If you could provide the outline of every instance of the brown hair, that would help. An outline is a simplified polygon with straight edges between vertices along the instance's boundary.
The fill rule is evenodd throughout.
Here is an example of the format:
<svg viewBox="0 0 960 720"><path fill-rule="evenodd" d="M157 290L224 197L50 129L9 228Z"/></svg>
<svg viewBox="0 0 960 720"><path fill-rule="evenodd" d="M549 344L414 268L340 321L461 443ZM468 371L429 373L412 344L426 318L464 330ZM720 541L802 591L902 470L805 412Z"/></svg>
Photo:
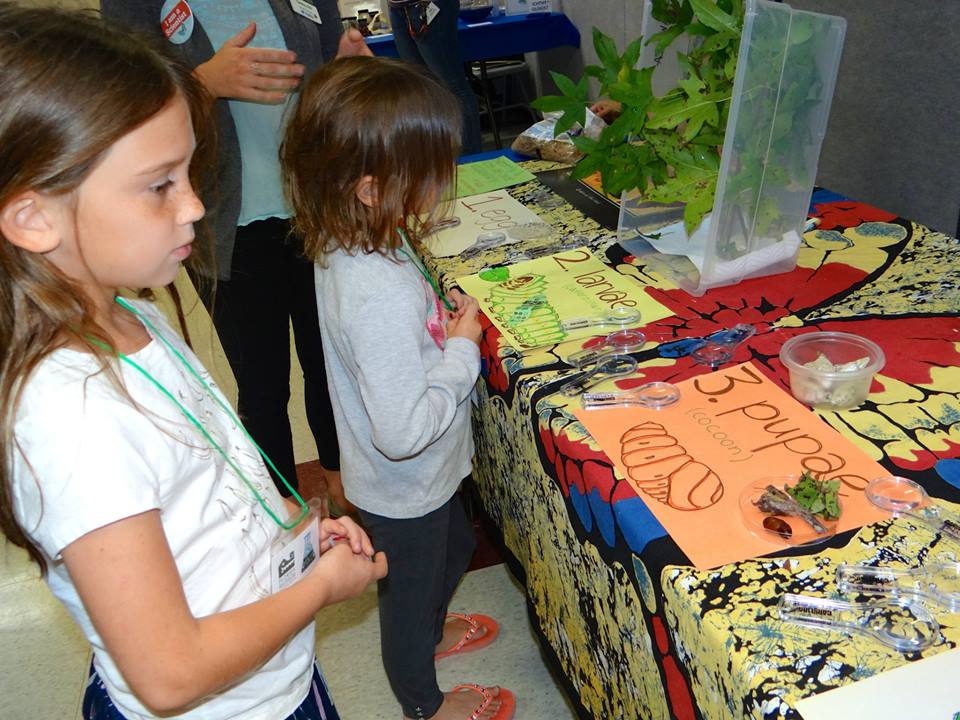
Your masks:
<svg viewBox="0 0 960 720"><path fill-rule="evenodd" d="M194 168L201 167L211 147L207 120L212 103L187 68L151 48L151 41L107 23L90 13L34 8L0 1L0 209L24 191L33 190L53 195L68 195L77 189L107 151L118 140L150 119L179 94L190 106L198 142ZM85 345L119 384L106 353L90 339L108 340L94 319L91 305L80 287L43 256L21 249L0 235L0 528L13 543L25 548L45 571L45 558L18 523L12 505L12 465L16 444L14 430L17 408L26 380L41 361L69 338Z"/></svg>
<svg viewBox="0 0 960 720"><path fill-rule="evenodd" d="M305 255L321 264L325 254L339 248L352 252L388 254L401 245L395 229L402 225L414 243L430 232L434 221L428 201L454 182L462 120L460 107L455 97L418 66L387 58L353 57L334 60L317 71L306 84L287 127L281 150L285 192L294 210L293 229L304 237ZM355 195L358 184L365 176L372 176L378 200L373 208L366 205Z"/></svg>

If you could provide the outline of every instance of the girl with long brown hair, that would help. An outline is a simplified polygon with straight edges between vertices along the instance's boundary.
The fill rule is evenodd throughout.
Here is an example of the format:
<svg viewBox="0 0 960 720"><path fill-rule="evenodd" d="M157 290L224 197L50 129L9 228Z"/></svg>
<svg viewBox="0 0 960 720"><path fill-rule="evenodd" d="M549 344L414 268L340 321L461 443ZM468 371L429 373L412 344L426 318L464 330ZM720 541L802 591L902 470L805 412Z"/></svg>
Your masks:
<svg viewBox="0 0 960 720"><path fill-rule="evenodd" d="M257 448L199 361L151 302L119 294L169 285L195 249L194 225L205 213L191 182L191 164L209 102L186 69L135 38L90 16L0 2L0 526L11 541L26 548L44 570L50 589L73 616L95 649L84 703L84 717L101 719L169 717L220 719L337 717L314 659L313 615L323 606L354 595L387 572L384 557L375 555L366 534L348 519L310 524L317 543L296 556L302 578L273 587L275 569L290 570L282 551L304 513L285 504L270 479ZM282 548L276 564L271 548Z"/></svg>

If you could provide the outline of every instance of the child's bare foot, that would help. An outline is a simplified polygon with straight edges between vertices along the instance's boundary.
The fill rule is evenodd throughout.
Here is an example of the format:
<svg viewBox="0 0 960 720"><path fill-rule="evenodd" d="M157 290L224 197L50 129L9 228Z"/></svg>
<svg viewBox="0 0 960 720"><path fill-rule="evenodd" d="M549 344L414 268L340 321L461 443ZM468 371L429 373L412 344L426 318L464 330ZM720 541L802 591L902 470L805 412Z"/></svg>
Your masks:
<svg viewBox="0 0 960 720"><path fill-rule="evenodd" d="M448 613L443 628L441 641L436 645L435 656L438 660L460 652L468 652L484 648L495 640L499 633L499 625L494 619L482 614L472 614Z"/></svg>
<svg viewBox="0 0 960 720"><path fill-rule="evenodd" d="M444 700L439 710L429 720L467 720L474 717L480 720L508 720L513 717L513 709L515 702L512 693L497 686L484 687L473 685L459 685L451 691L444 693Z"/></svg>

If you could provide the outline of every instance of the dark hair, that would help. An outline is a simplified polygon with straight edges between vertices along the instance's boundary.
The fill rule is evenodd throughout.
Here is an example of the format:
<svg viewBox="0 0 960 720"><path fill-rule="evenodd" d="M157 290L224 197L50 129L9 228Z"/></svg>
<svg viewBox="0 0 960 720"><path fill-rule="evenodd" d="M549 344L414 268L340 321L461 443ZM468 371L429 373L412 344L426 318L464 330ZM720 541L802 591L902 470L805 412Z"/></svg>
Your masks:
<svg viewBox="0 0 960 720"><path fill-rule="evenodd" d="M303 236L306 256L322 264L324 255L340 247L350 252L378 252L385 255L400 246L396 228L401 224L415 243L430 231L433 221L429 200L454 181L462 121L459 103L454 96L418 66L386 58L352 57L335 60L318 70L305 85L287 128L281 150L285 192L294 210L293 229ZM377 197L373 208L366 205L355 195L358 184L365 176L372 176Z"/></svg>
<svg viewBox="0 0 960 720"><path fill-rule="evenodd" d="M198 144L194 168L201 167L211 144L207 130L211 101L188 69L153 48L151 41L106 22L93 13L26 7L0 0L0 209L24 191L33 190L53 195L65 195L75 191L114 143L147 121L180 95L190 106ZM91 305L81 288L42 255L21 249L0 235L0 528L14 544L24 547L45 572L44 558L18 523L12 505L12 463L16 445L14 426L18 403L27 378L44 358L70 338L85 345L98 358L101 368L109 372L109 356L90 339L107 340L105 333L94 320Z"/></svg>

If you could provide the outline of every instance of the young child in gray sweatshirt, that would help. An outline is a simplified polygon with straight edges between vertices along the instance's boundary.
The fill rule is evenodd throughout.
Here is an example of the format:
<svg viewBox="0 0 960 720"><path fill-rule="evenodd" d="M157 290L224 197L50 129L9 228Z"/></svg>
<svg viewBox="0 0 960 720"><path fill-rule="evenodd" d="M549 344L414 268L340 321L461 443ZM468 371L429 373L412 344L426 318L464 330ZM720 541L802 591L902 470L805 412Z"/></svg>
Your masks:
<svg viewBox="0 0 960 720"><path fill-rule="evenodd" d="M440 692L434 663L443 657L486 647L498 635L499 625L488 616L447 614L447 605L472 556L476 540L456 490L470 473L473 448L470 420L470 397L479 373L481 328L476 300L455 290L444 296L419 254L420 240L434 229L440 198L454 181L461 117L456 99L420 69L397 61L369 57L337 60L318 70L304 86L281 149L285 189L294 211L294 227L304 237L305 253L316 262L317 298L329 386L336 415L344 493L357 508L377 550L386 552L390 573L378 584L382 650L388 678L406 718L509 720L516 704L509 690L465 684Z"/></svg>

